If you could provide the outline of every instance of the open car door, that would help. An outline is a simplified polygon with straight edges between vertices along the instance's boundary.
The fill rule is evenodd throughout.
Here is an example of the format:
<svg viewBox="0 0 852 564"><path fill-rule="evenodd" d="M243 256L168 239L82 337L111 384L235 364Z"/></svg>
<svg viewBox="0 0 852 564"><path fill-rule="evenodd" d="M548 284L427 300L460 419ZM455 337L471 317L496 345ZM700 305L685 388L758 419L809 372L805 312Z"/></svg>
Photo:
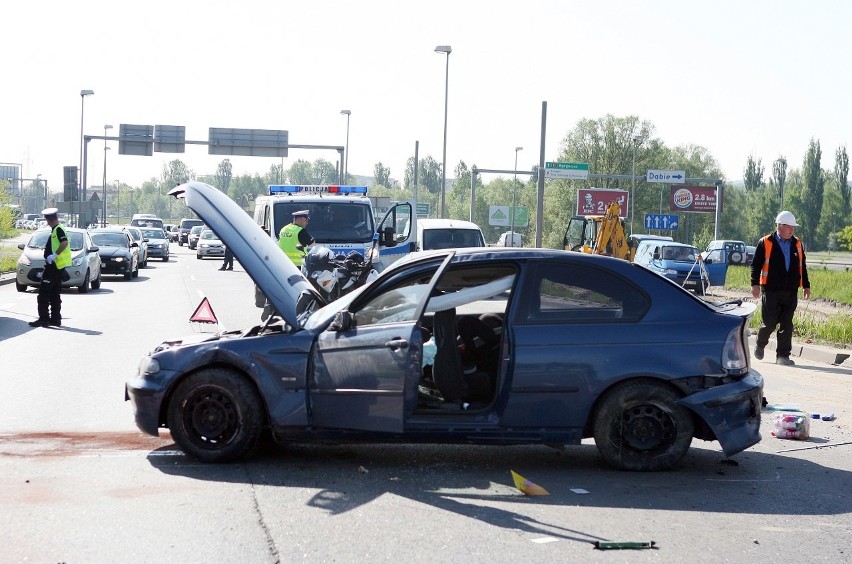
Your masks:
<svg viewBox="0 0 852 564"><path fill-rule="evenodd" d="M319 334L315 347L309 392L312 425L316 427L402 433L406 403L416 404L417 384L422 373L422 352L423 340L419 320L436 283L454 254L450 253L430 256L406 266L358 297L351 305L349 311L341 312L330 328Z"/></svg>

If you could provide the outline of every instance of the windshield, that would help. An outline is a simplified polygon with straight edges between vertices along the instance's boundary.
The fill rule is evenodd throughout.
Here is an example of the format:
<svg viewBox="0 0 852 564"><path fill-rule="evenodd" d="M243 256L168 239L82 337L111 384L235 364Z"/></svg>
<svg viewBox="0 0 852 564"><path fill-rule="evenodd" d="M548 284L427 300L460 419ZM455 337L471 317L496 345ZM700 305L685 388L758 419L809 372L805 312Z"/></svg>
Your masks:
<svg viewBox="0 0 852 564"><path fill-rule="evenodd" d="M199 225L191 228L190 233L191 234L198 234L203 230L203 226Z"/></svg>
<svg viewBox="0 0 852 564"><path fill-rule="evenodd" d="M141 230L143 237L151 239L165 239L166 237L164 231L161 229L144 229Z"/></svg>
<svg viewBox="0 0 852 564"><path fill-rule="evenodd" d="M276 202L275 207L275 219L274 232L276 236L284 226L292 222L292 213L307 209L309 213L309 222L307 226L307 230L317 243L368 243L373 240L374 227L370 204L366 202L362 204L349 201L337 202Z"/></svg>
<svg viewBox="0 0 852 564"><path fill-rule="evenodd" d="M211 230L205 230L201 232L200 238L206 240L217 240L218 238L215 233Z"/></svg>
<svg viewBox="0 0 852 564"><path fill-rule="evenodd" d="M661 248L660 259L669 260L695 262L698 253L697 248L693 247L679 246L664 246Z"/></svg>
<svg viewBox="0 0 852 564"><path fill-rule="evenodd" d="M33 234L27 245L30 248L39 248L43 249L45 247L50 236L51 231L40 231ZM83 247L83 234L79 232L66 232L69 241L70 247L72 251L80 251Z"/></svg>
<svg viewBox="0 0 852 564"><path fill-rule="evenodd" d="M92 233L91 236L93 242L96 246L103 247L119 247L128 248L128 244L127 237L121 233Z"/></svg>

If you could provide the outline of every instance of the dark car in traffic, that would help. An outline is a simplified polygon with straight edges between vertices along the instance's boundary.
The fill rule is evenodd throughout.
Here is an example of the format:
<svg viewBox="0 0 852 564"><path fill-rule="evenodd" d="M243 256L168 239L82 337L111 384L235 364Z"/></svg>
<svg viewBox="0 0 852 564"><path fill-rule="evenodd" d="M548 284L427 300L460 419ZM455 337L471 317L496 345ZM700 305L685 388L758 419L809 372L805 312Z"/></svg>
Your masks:
<svg viewBox="0 0 852 564"><path fill-rule="evenodd" d="M189 234L192 228L196 226L203 226L204 224L203 219L183 218L179 224L178 237L178 241L179 247L189 243Z"/></svg>
<svg viewBox="0 0 852 564"><path fill-rule="evenodd" d="M260 327L163 342L141 361L125 388L140 430L155 437L165 427L183 451L204 462L230 462L250 453L266 430L278 442L401 442L565 445L592 436L602 457L615 468L643 471L670 469L687 453L693 439L716 440L729 457L759 442L763 378L749 366L748 322L756 306L748 303L710 304L645 268L610 257L532 248L468 248L415 253L383 271L376 280L325 306L311 284L259 226L222 192L204 183L191 182L172 189L223 239L276 311ZM382 234L392 245L393 233Z"/></svg>
<svg viewBox="0 0 852 564"><path fill-rule="evenodd" d="M98 251L101 261L101 275L123 275L126 281L138 276L139 270L139 245L132 240L127 230L119 227L95 228L89 231L93 243L98 246Z"/></svg>

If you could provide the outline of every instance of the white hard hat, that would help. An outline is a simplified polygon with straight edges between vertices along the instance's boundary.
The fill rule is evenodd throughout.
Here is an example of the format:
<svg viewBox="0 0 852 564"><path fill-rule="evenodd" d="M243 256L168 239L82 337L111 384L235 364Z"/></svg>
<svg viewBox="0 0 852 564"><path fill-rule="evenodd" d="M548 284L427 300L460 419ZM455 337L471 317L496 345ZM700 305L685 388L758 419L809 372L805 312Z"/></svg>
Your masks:
<svg viewBox="0 0 852 564"><path fill-rule="evenodd" d="M794 215L790 212L785 210L780 212L776 218L775 223L780 225L780 224L792 226L799 226L796 220Z"/></svg>

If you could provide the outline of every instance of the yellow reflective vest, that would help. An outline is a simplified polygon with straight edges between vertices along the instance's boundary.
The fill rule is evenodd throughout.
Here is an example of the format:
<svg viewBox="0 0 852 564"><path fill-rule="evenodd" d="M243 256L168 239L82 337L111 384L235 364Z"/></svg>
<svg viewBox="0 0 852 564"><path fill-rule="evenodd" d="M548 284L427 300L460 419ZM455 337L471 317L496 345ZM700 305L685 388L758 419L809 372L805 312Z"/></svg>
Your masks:
<svg viewBox="0 0 852 564"><path fill-rule="evenodd" d="M279 233L279 246L297 267L301 267L303 259L304 252L296 248L299 244L299 233L303 228L300 226L292 223L283 227Z"/></svg>
<svg viewBox="0 0 852 564"><path fill-rule="evenodd" d="M54 263L58 269L62 269L71 265L72 259L72 255L70 247L70 240L69 238L68 243L62 252L57 254L57 249L58 249L61 243L57 234L57 228L62 226L58 224L52 229L50 237L52 253L57 255L57 258ZM68 236L67 231L66 233L66 239Z"/></svg>

